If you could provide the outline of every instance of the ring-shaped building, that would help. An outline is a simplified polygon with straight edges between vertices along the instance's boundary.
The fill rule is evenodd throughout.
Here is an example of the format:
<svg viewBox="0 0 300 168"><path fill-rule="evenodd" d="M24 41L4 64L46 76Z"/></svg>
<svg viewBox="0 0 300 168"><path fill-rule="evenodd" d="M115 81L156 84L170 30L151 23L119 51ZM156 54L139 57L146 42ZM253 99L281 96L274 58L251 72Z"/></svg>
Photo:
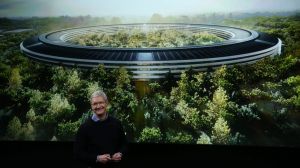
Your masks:
<svg viewBox="0 0 300 168"><path fill-rule="evenodd" d="M66 29L44 34L27 39L20 44L21 51L29 57L35 60L51 64L55 64L67 66L75 66L85 68L91 68L96 67L100 64L103 64L105 68L115 68L124 67L132 73L135 80L144 80L164 78L166 73L170 72L176 76L185 70L191 67L197 71L204 71L208 68L215 68L224 65L230 66L236 64L251 64L265 57L280 55L282 43L280 39L269 35L251 30L247 30L239 28L215 25L193 24L123 24L119 25L106 25ZM114 48L90 46L73 45L70 41L75 38L90 33L105 33L112 34L122 30L130 30L132 29L139 29L144 31L155 30L162 30L169 29L189 31L193 33L206 32L213 34L225 40L224 41L207 45L194 45L181 47L165 48Z"/></svg>

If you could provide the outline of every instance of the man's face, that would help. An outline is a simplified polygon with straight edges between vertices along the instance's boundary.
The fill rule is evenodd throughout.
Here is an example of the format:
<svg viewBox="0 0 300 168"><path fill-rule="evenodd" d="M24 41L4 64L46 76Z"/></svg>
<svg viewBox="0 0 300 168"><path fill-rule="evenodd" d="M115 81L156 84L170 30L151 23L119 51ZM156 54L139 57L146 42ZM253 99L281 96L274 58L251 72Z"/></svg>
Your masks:
<svg viewBox="0 0 300 168"><path fill-rule="evenodd" d="M93 97L91 101L91 106L93 111L97 116L101 116L105 115L107 106L107 103L103 97L99 96L95 97Z"/></svg>

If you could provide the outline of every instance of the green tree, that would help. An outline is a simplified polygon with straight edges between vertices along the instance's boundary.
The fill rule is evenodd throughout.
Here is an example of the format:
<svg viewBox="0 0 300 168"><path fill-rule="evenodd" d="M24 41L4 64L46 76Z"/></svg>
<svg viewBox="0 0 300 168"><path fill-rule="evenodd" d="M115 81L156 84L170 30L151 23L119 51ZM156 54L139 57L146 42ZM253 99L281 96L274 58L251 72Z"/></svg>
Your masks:
<svg viewBox="0 0 300 168"><path fill-rule="evenodd" d="M166 121L167 122L170 118L169 114L171 110L170 108L169 110L169 104L168 99L164 96L158 93L154 94L153 93L153 96L150 95L145 97L141 100L141 104L144 108L144 116L146 121L146 125L153 127L159 127L162 129Z"/></svg>
<svg viewBox="0 0 300 168"><path fill-rule="evenodd" d="M227 79L227 69L226 65L223 65L214 72L214 82L215 82L217 87L221 87L225 89L226 90L231 90L232 85Z"/></svg>
<svg viewBox="0 0 300 168"><path fill-rule="evenodd" d="M117 86L116 84L116 88L124 89L131 88L130 74L129 73L124 67L120 67L116 72L116 77L117 77L116 82Z"/></svg>
<svg viewBox="0 0 300 168"><path fill-rule="evenodd" d="M178 87L173 89L172 88L171 95L171 99L177 102L181 101L179 100L184 100L188 102L191 100L191 96L193 96L195 92L195 91L192 85L191 84L192 82L190 81L194 80L194 74L196 74L196 73L191 67L188 71L184 71L181 73L180 80L176 83L178 83Z"/></svg>
<svg viewBox="0 0 300 168"><path fill-rule="evenodd" d="M69 104L68 100L60 95L61 94L54 94L53 96L52 94L50 101L50 105L47 110L47 112L45 116L46 122L55 123L59 122L61 120L65 120L70 117L75 110L75 106L73 104Z"/></svg>
<svg viewBox="0 0 300 168"><path fill-rule="evenodd" d="M218 87L222 87L229 95L233 96L233 94L238 92L242 84L247 84L245 80L245 75L240 69L242 68L238 65L234 65L234 66L229 68L225 65L224 65L220 67L213 73L213 81L217 88Z"/></svg>
<svg viewBox="0 0 300 168"><path fill-rule="evenodd" d="M10 140L20 140L20 130L22 129L22 125L18 117L15 116L8 124L8 125L6 133L6 138Z"/></svg>
<svg viewBox="0 0 300 168"><path fill-rule="evenodd" d="M108 90L108 97L110 97L110 103L113 105L109 108L109 112L116 117L121 120L125 127L125 132L129 135L127 136L132 137L134 132L136 128L134 124L136 111L138 106L138 101L135 94L134 89L131 84L130 75L126 69L121 67L121 68L117 69L112 72L112 78L114 78L114 83L115 87L111 89Z"/></svg>
<svg viewBox="0 0 300 168"><path fill-rule="evenodd" d="M54 92L59 92L70 98L74 99L74 97L78 96L78 95L81 91L82 82L79 76L78 71L74 69L70 70L71 69L65 69L61 67L58 67L54 68L54 73L52 79L54 84L53 89Z"/></svg>
<svg viewBox="0 0 300 168"><path fill-rule="evenodd" d="M30 121L29 122L22 125L22 124L19 119L19 118L15 116L9 123L7 128L6 137L9 140L35 140L35 130Z"/></svg>
<svg viewBox="0 0 300 168"><path fill-rule="evenodd" d="M64 140L71 141L75 139L75 136L78 129L80 125L80 121L79 120L74 122L69 121L64 123L59 123L57 129L57 138L60 140Z"/></svg>
<svg viewBox="0 0 300 168"><path fill-rule="evenodd" d="M68 87L69 92L73 92L77 90L80 90L81 85L81 81L79 77L78 72L77 70L73 70L72 73L71 71L67 78L66 84Z"/></svg>
<svg viewBox="0 0 300 168"><path fill-rule="evenodd" d="M207 107L208 107L205 112L206 112L211 120L211 121L215 121L216 120L220 117L227 117L229 114L227 110L229 102L228 99L228 97L225 90L221 87L220 87L214 92L212 101L210 101L207 103Z"/></svg>
<svg viewBox="0 0 300 168"><path fill-rule="evenodd" d="M249 120L247 121L256 120L260 120L260 116L259 112L257 108L257 105L254 103L253 103L246 105L242 105L238 110L237 116L243 118L243 120Z"/></svg>
<svg viewBox="0 0 300 168"><path fill-rule="evenodd" d="M31 108L26 114L26 119L31 122L34 122L36 119L36 115L34 109Z"/></svg>
<svg viewBox="0 0 300 168"><path fill-rule="evenodd" d="M29 87L29 88L42 91L49 91L53 85L53 83L51 79L53 74L52 75L52 70L51 66L46 66L42 63L36 62L34 62L28 59L27 60L24 64L21 65L20 72L22 75L22 82L23 86Z"/></svg>
<svg viewBox="0 0 300 168"><path fill-rule="evenodd" d="M81 75L80 71L76 69L65 69L62 67L57 67L53 69L54 73L52 77L52 78L54 85L51 90L54 94L55 93L59 94L68 99L69 102L73 104L77 104L79 108L78 107L78 111L75 113L79 113L83 111L85 106L86 101L81 100L85 100L86 94L85 94L87 82L81 79L80 75Z"/></svg>
<svg viewBox="0 0 300 168"><path fill-rule="evenodd" d="M197 144L212 144L211 139L208 135L203 132L202 132L200 136L197 141Z"/></svg>
<svg viewBox="0 0 300 168"><path fill-rule="evenodd" d="M53 70L53 74L52 79L54 85L53 87L54 91L59 90L60 90L64 91L66 87L67 83L66 80L67 82L67 75L68 77L67 69L66 71L63 67L59 66L60 67L55 67L51 70Z"/></svg>
<svg viewBox="0 0 300 168"><path fill-rule="evenodd" d="M228 125L226 120L225 120L221 117L219 117L215 124L213 128L212 133L211 139L213 143L220 144L227 144L230 142L231 134L230 136L230 131L231 131Z"/></svg>
<svg viewBox="0 0 300 168"><path fill-rule="evenodd" d="M193 137L193 136L185 132L176 132L171 130L171 131L166 132L166 139L167 143L175 143L186 144L190 144L194 142Z"/></svg>
<svg viewBox="0 0 300 168"><path fill-rule="evenodd" d="M300 75L296 76L294 76L290 77L286 80L288 84L288 85L292 86L293 90L295 94L296 95L292 96L293 103L295 106L300 107Z"/></svg>
<svg viewBox="0 0 300 168"><path fill-rule="evenodd" d="M19 68L13 68L11 72L11 74L9 80L9 87L13 89L17 89L21 87L22 85L22 80L20 75Z"/></svg>
<svg viewBox="0 0 300 168"><path fill-rule="evenodd" d="M44 110L44 111L37 113L37 112L33 107L34 112L36 113L34 119L33 124L36 129L36 139L39 140L50 140L53 136L57 134L57 128L59 123L62 123L71 119L73 115L75 110L75 106L72 104L70 104L68 100L60 94L53 94L48 98L50 99L46 100L47 106Z"/></svg>
<svg viewBox="0 0 300 168"><path fill-rule="evenodd" d="M11 72L11 74L9 80L9 89L12 95L15 96L16 96L17 91L20 89L21 89L22 85L22 79L20 75L19 69L17 68L13 68Z"/></svg>
<svg viewBox="0 0 300 168"><path fill-rule="evenodd" d="M143 129L141 133L138 141L140 142L157 143L161 142L162 140L162 134L159 128L151 128L147 127Z"/></svg>
<svg viewBox="0 0 300 168"><path fill-rule="evenodd" d="M91 73L90 74L90 81L95 82L97 82L99 86L100 87L104 89L108 88L112 88L116 87L115 79L115 75L111 72L111 70L106 69L103 64L99 64L96 68L92 69Z"/></svg>
<svg viewBox="0 0 300 168"><path fill-rule="evenodd" d="M188 104L183 100L182 100L177 104L176 109L183 119L183 124L189 125L195 129L198 129L201 125L202 127L202 121L200 117L200 113L196 108L192 108L188 107Z"/></svg>
<svg viewBox="0 0 300 168"><path fill-rule="evenodd" d="M103 90L98 84L97 82L88 82L86 90L87 94L86 95L87 100L90 101L90 98L93 93L94 92L98 90Z"/></svg>
<svg viewBox="0 0 300 168"><path fill-rule="evenodd" d="M42 92L38 90L30 90L29 94L29 98L30 97L28 102L30 106L30 107L34 112L37 115L41 115L45 113L46 113L48 106L49 108L49 104L50 94L47 92Z"/></svg>
<svg viewBox="0 0 300 168"><path fill-rule="evenodd" d="M22 129L20 131L20 139L23 140L35 140L35 129L31 123L30 121L27 123L23 124Z"/></svg>
<svg viewBox="0 0 300 168"><path fill-rule="evenodd" d="M285 78L296 71L297 71L297 65L299 58L295 57L297 56L288 55L286 56L284 56L276 57L274 63L276 60L275 66L277 66L278 70L278 75L277 73L279 79L281 78Z"/></svg>
<svg viewBox="0 0 300 168"><path fill-rule="evenodd" d="M52 79L54 84L53 89L54 92L58 92L62 93L66 96L69 94L75 94L73 93L79 90L79 92L82 85L82 82L76 69L64 69L66 68L59 66L61 67L54 67L53 70L53 74Z"/></svg>

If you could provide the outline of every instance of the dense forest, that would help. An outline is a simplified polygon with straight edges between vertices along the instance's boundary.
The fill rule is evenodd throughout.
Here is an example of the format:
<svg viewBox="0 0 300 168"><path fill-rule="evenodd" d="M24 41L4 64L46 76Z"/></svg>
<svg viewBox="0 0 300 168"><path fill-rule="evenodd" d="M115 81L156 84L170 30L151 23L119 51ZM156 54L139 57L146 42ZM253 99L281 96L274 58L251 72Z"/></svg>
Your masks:
<svg viewBox="0 0 300 168"><path fill-rule="evenodd" d="M115 48L165 48L190 46L199 45L207 45L217 43L224 41L225 40L219 37L214 34L206 32L205 31L201 32L194 33L190 31L181 31L173 29L165 30L156 30L148 32L136 28L131 30L121 30L111 34L101 32L99 33L89 33L82 35L77 36L69 41L71 43L84 46L112 47Z"/></svg>
<svg viewBox="0 0 300 168"><path fill-rule="evenodd" d="M84 17L70 18L72 17L16 19L0 18L0 25L0 129L0 140L52 140L67 141L72 140L80 124L91 114L89 102L89 94L98 89L102 89L107 93L110 100L109 113L121 119L130 142L217 144L268 145L285 145L290 146L299 145L300 135L300 15L293 16L253 17L240 19L236 18L223 18L220 24L246 28L268 33L282 39L284 51L282 55L264 59L249 65L228 67L223 66L215 70L209 69L205 72L196 72L191 69L184 71L178 79L168 73L165 79L146 83L148 89L141 95L137 90L138 83L131 79L131 74L123 67L113 70L107 70L101 64L96 68L87 70L48 65L32 61L20 52L19 45L25 39L43 33L59 29L95 23L108 24L121 22L119 18L112 18L108 21L103 18ZM12 32L7 32L14 29L25 29L28 31ZM154 16L148 22L158 22Z"/></svg>

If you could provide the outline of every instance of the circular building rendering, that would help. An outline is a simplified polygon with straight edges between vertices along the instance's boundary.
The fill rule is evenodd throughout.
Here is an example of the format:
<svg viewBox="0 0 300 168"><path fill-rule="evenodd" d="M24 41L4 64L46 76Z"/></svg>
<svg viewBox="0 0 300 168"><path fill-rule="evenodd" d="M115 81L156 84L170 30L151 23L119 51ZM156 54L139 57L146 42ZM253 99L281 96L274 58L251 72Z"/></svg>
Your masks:
<svg viewBox="0 0 300 168"><path fill-rule="evenodd" d="M261 33L255 31L225 26L196 24L124 24L120 25L110 25L87 27L67 29L40 35L23 41L20 45L21 51L29 57L35 60L51 64L55 64L67 66L75 66L85 68L91 68L96 67L100 64L103 64L105 68L118 68L122 66L133 73L133 78L137 80L144 80L164 78L166 73L170 72L175 75L179 75L182 71L191 67L197 71L204 71L208 68L215 68L223 65L246 64L253 63L265 57L280 55L282 43L280 39ZM178 47L142 48L121 48L75 45L71 40L89 33L103 33L112 34L121 30L130 30L132 29L139 29L146 32L150 30L165 30L172 29L180 31L188 31L193 33L204 32L215 35L223 39L223 41L215 43L203 45L190 45Z"/></svg>

